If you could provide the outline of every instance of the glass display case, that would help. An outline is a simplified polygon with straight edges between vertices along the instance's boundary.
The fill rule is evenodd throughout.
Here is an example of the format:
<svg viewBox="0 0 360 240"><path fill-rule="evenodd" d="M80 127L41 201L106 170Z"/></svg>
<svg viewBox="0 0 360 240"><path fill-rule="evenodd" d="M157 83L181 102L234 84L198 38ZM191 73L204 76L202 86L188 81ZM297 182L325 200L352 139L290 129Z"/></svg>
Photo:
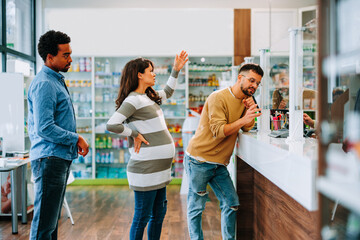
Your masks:
<svg viewBox="0 0 360 240"><path fill-rule="evenodd" d="M301 28L295 28L290 31L291 50L288 54L272 52L268 49L264 49L262 54L260 54L260 59L255 58L255 62L259 61L264 69L264 75L260 90L261 94L259 103L264 110L262 118L264 122L268 120L264 119L270 117L270 129L273 131L285 131L290 128L290 115L289 111L291 100L292 99L293 104L292 108L293 120L295 119L293 125L297 131L296 135L300 138L303 134L303 127L310 128L309 123L303 121L303 113L306 113L314 123L316 119L317 81L316 38L316 26L314 21L310 21L313 25ZM288 133L281 135L281 137L288 137ZM261 132L268 132L264 128ZM267 109L270 109L270 114L267 113ZM314 125L310 124L313 129ZM308 132L313 133L313 130Z"/></svg>
<svg viewBox="0 0 360 240"><path fill-rule="evenodd" d="M321 47L319 51L321 71L321 78L319 82L321 92L319 101L321 109L319 116L321 132L319 167L319 177L317 183L317 187L320 193L321 232L323 239L330 239L326 236L332 236L333 239L360 239L360 233L360 125L360 70L359 66L360 52L360 45L358 39L360 35L358 11L360 2L355 0L341 1L334 1L322 0L319 7L320 15L320 26L321 32L320 39Z"/></svg>

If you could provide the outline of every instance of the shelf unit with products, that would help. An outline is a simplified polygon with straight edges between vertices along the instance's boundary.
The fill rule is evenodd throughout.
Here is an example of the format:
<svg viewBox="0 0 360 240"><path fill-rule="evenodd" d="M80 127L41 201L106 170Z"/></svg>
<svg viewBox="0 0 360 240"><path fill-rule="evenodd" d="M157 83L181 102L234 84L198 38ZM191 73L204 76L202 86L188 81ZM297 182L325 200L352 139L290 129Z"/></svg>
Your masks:
<svg viewBox="0 0 360 240"><path fill-rule="evenodd" d="M86 179L93 178L93 172L94 166L93 159L93 138L94 140L93 131L93 57L73 57L73 62L68 72L63 74L65 77L65 82L68 88L73 105L76 118L77 132L89 143L89 153L84 157L79 155L79 157L73 161L72 170L75 178L80 179Z"/></svg>
<svg viewBox="0 0 360 240"><path fill-rule="evenodd" d="M187 71L189 84L188 85L189 90L188 105L190 109L196 112L201 113L203 107L207 98L212 92L221 89L221 81L229 81L231 78L232 57L228 56L220 56L218 57L190 57Z"/></svg>
<svg viewBox="0 0 360 240"><path fill-rule="evenodd" d="M95 119L95 148L93 161L95 162L96 170L95 178L102 179L126 179L126 165L130 158L130 154L128 150L128 138L123 136L108 132L106 129L106 124L108 120L116 110L115 101L117 97L120 85L121 72L126 63L133 58L127 57L95 57L94 61L95 67L94 107Z"/></svg>
<svg viewBox="0 0 360 240"><path fill-rule="evenodd" d="M77 132L86 138L90 146L90 153L85 157L80 156L74 162L72 168L75 178L84 180L84 184L88 183L92 184L91 180L112 179L126 179L126 167L131 155L128 150L128 138L115 134L111 133L106 130L106 124L108 120L115 111L115 103L120 85L121 72L126 63L136 57L85 57L75 56L69 72L65 73L65 79L73 102L77 125ZM167 123L176 147L176 154L174 160L172 176L176 178L182 177L182 160L183 156L181 132L181 127L186 116L187 100L187 82L184 68L179 76L177 86L174 95L161 105ZM155 89L160 90L165 86L166 82L170 75L174 59L173 57L146 57L154 62L155 67L154 71L157 75ZM105 182L94 181L100 184Z"/></svg>
<svg viewBox="0 0 360 240"><path fill-rule="evenodd" d="M106 131L106 125L107 121L115 111L115 103L120 85L121 72L126 63L137 57L86 57L74 56L71 70L65 74L66 83L69 89L76 115L77 125L77 132L85 137L91 147L89 154L84 158L80 157L74 161L73 168L74 175L78 179L83 179L84 184L95 182L103 183L108 181L114 183L111 179L120 181L126 179L126 167L131 155L128 150L129 138ZM187 109L191 106L199 107L195 101L189 101L189 93L204 98L218 88L224 78L231 78L230 73L232 62L232 57L206 57L206 64L195 66L194 62L201 62L201 58L191 58L192 64L186 64L179 75L175 91L172 97L163 102L161 106L169 131L173 138L176 150L172 168L172 175L176 181L182 177L184 152L182 138L182 128L184 121L188 114ZM171 73L174 60L174 56L164 56L158 57L144 56L154 62L156 78L155 90L160 90L164 88ZM192 82L188 85L190 77Z"/></svg>
<svg viewBox="0 0 360 240"><path fill-rule="evenodd" d="M175 91L172 97L163 102L161 106L164 114L166 123L169 131L173 139L175 147L175 154L172 166L172 172L171 170L172 177L179 179L182 177L183 169L183 161L184 153L182 139L182 126L184 122L187 112L188 104L187 79L186 75L187 63L179 74L177 83ZM154 88L156 90L160 90L164 88L171 73L173 65L174 59L173 55L170 57L148 57L154 64L154 71L156 75L156 82Z"/></svg>

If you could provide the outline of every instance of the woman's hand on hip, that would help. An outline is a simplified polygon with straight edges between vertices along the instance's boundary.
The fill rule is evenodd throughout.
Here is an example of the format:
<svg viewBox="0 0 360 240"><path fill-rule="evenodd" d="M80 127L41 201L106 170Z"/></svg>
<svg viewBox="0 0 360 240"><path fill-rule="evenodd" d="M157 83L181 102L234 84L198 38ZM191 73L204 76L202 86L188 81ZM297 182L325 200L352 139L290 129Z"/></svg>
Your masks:
<svg viewBox="0 0 360 240"><path fill-rule="evenodd" d="M142 141L143 142L147 145L149 145L149 142L145 140L145 138L139 133L137 137L134 138L134 151L137 153L139 153L141 145Z"/></svg>

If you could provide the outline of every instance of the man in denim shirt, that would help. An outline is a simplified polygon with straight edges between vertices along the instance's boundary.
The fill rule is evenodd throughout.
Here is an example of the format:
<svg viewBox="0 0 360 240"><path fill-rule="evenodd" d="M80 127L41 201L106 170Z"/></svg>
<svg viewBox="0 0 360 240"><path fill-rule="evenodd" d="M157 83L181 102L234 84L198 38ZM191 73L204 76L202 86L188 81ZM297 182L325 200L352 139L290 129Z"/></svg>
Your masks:
<svg viewBox="0 0 360 240"><path fill-rule="evenodd" d="M74 110L63 76L59 72L67 72L70 67L72 61L71 56L70 37L61 32L57 32L52 30L41 36L38 45L38 52L44 61L45 65L30 84L28 95L28 127L31 144L30 156L32 173L35 181L35 190L34 213L30 235L30 239L57 239L58 218L60 214L66 188L66 185L72 160L78 158L78 153L84 157L89 151L89 146L82 136L76 134L76 123Z"/></svg>

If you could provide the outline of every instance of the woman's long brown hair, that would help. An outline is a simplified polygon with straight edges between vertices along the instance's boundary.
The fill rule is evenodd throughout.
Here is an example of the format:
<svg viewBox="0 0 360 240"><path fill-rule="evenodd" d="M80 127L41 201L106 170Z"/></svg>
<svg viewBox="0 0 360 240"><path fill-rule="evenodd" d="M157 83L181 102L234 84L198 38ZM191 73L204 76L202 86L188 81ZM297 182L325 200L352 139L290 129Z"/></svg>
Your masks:
<svg viewBox="0 0 360 240"><path fill-rule="evenodd" d="M150 60L142 58L138 58L128 62L125 66L122 73L120 83L120 87L116 101L115 100L116 106L117 111L125 99L131 92L136 90L138 86L138 73L144 73L146 68L150 66L154 67L153 63ZM148 87L145 92L148 97L152 100L159 105L161 105L161 97L157 93L152 87Z"/></svg>

